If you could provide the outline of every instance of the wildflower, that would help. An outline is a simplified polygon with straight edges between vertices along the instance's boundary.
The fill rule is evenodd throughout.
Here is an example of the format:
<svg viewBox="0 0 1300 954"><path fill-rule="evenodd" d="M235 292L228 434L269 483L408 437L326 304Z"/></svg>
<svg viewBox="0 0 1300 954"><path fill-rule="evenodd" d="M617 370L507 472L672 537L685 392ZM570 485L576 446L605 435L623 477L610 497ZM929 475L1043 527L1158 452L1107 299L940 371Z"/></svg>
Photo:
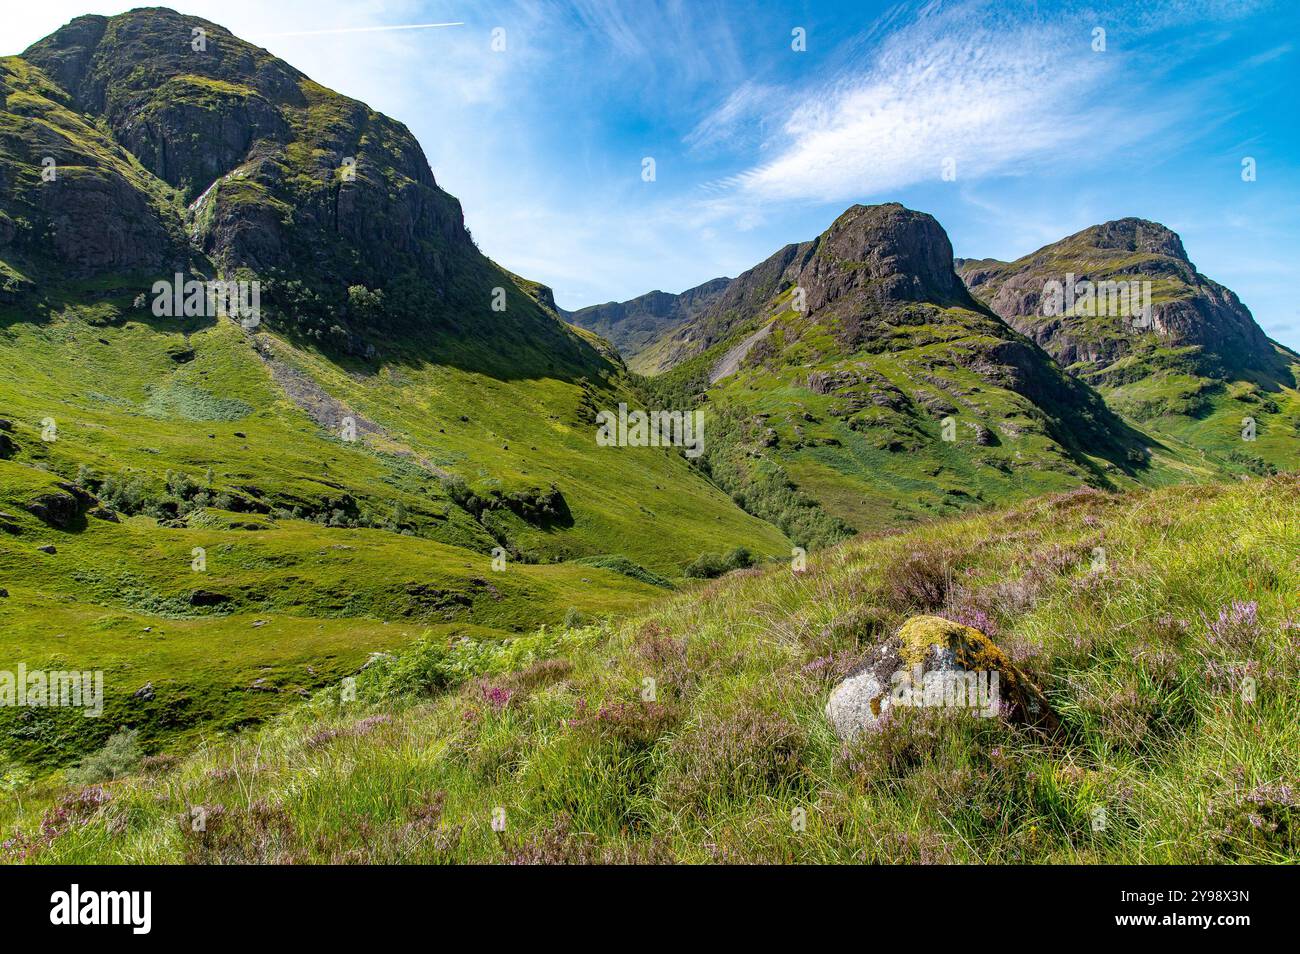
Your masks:
<svg viewBox="0 0 1300 954"><path fill-rule="evenodd" d="M1258 616L1258 604L1254 600L1249 602L1234 600L1229 606L1220 610L1217 620L1211 621L1203 615L1207 628L1207 639L1210 645L1216 649L1230 653L1239 653L1247 651L1253 646L1260 636L1260 624Z"/></svg>
<svg viewBox="0 0 1300 954"><path fill-rule="evenodd" d="M490 705L494 711L500 712L507 706L513 695L513 691L503 686L485 686L481 687L484 701Z"/></svg>

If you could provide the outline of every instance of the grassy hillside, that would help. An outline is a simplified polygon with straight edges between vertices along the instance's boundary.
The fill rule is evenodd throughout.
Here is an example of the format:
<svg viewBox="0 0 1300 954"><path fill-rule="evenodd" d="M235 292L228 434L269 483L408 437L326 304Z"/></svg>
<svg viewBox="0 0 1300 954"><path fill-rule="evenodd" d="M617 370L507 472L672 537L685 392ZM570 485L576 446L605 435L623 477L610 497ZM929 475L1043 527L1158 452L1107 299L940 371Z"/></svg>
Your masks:
<svg viewBox="0 0 1300 954"><path fill-rule="evenodd" d="M115 725L134 725L151 746L183 747L198 733L246 726L413 637L414 626L497 639L548 624L620 614L673 584L703 553L745 546L758 558L790 552L784 533L741 509L674 449L597 446L596 413L635 399L622 364L597 335L563 322L548 291L483 257L464 227L459 203L436 184L422 149L402 124L315 83L291 66L212 23L159 8L110 17L81 16L16 57L0 58L0 367L0 630L0 671L49 665L106 672L109 718L7 709L0 712L0 759L47 772L96 749ZM177 273L260 282L261 323L153 316L153 283ZM206 569L190 569L196 547L207 551ZM494 551L507 557L505 572L489 567Z"/></svg>
<svg viewBox="0 0 1300 954"><path fill-rule="evenodd" d="M504 380L450 366L416 362L349 369L269 333L247 334L235 322L188 323L158 319L112 299L38 316L11 307L0 322L0 501L0 636L4 666L104 669L112 719L91 720L3 709L0 748L8 759L44 768L63 766L94 748L120 723L139 726L153 742L177 745L198 729L233 728L260 719L308 690L356 670L371 652L400 647L431 622L444 631L504 635L562 621L571 608L584 617L622 613L663 589L640 581L676 577L703 552L745 544L761 555L789 553L782 533L745 513L669 450L596 446L590 407L628 398L616 377L594 383L547 378ZM357 421L357 440L343 440L338 424L346 414ZM496 546L509 554L506 573L489 569ZM206 571L191 571L193 547L208 551ZM159 692L153 702L130 695L151 681Z"/></svg>
<svg viewBox="0 0 1300 954"><path fill-rule="evenodd" d="M1252 375L1227 379L1203 376L1185 368L1172 367L1151 375L1129 372L1115 384L1100 384L1097 389L1110 406L1140 422L1142 427L1162 439L1181 442L1195 449L1202 458L1225 470L1245 474L1268 474L1297 468L1297 441L1300 437L1300 391L1292 384ZM1300 359L1278 346L1278 354L1290 362L1289 383L1300 373ZM1248 418L1253 424L1253 437L1247 440L1245 428ZM1117 362L1119 367L1136 363L1132 360Z"/></svg>
<svg viewBox="0 0 1300 954"><path fill-rule="evenodd" d="M569 381L557 378L503 379L427 360L341 364L269 334L247 335L232 321L188 325L108 303L67 309L43 322L13 310L0 321L0 349L13 373L0 383L0 401L19 460L74 480L83 466L96 482L128 472L159 490L168 470L189 474L215 496L226 494L232 509L328 518L334 523L389 526L400 508L399 528L486 552L499 542L523 560L546 561L616 552L669 576L719 540L784 554L782 535L739 511L726 496L694 474L679 452L650 448L596 446L594 412L632 398L617 378ZM481 500L540 497L556 485L568 513L530 516L523 507L501 506L475 513L453 501L447 477L459 478ZM56 441L42 441L40 422L49 417L57 426ZM356 422L357 440L343 440L340 422L347 416Z"/></svg>
<svg viewBox="0 0 1300 954"><path fill-rule="evenodd" d="M143 861L543 862L614 860L857 862L1281 862L1296 857L1299 729L1293 718L1300 672L1300 606L1296 606L1300 484L1292 477L1250 483L1161 490L1119 496L1085 489L898 535L858 539L814 557L802 575L785 568L746 572L669 597L626 625L547 631L490 651L466 643L451 649L436 635L391 663L366 670L357 703L324 692L253 736L207 745L183 760L136 761L126 746L111 763L130 776L101 786L21 788L3 818L9 859L56 863ZM979 625L1042 686L1063 727L1055 739L951 710L913 709L853 743L837 742L821 711L832 685L916 612L940 613Z"/></svg>
<svg viewBox="0 0 1300 954"><path fill-rule="evenodd" d="M0 742L8 760L38 770L65 767L102 745L119 726L130 725L152 747L181 748L200 737L253 724L316 688L356 672L372 654L404 648L426 629L444 637L507 638L521 627L626 612L662 590L614 572L574 564L515 566L493 573L490 557L435 542L377 530L328 529L300 519L253 524L243 515L207 511L188 528L164 528L148 517L132 517L78 534L55 533L34 519L17 520L23 546L0 546L0 576L5 582L0 648L7 669L104 670L105 717L86 719L79 710L0 708ZM194 547L205 550L205 569L193 570ZM10 479L13 465L0 464ZM53 544L53 554L36 550Z"/></svg>
<svg viewBox="0 0 1300 954"><path fill-rule="evenodd" d="M718 344L645 384L665 402L687 401L704 392L710 442L704 459L713 477L747 509L777 524L796 542L815 546L844 535L845 528L866 531L899 526L1084 485L1117 489L1203 479L1218 472L1199 453L1175 440L1153 440L1113 417L1109 432L1086 401L1073 402L1060 374L1046 362L1026 361L1027 376L1005 358L1009 331L995 319L964 308L936 309L894 319L886 340L845 351L829 328L791 310L789 290L775 297L768 316L743 324ZM757 330L765 333L738 360L735 371L709 383L727 354L741 349Z"/></svg>

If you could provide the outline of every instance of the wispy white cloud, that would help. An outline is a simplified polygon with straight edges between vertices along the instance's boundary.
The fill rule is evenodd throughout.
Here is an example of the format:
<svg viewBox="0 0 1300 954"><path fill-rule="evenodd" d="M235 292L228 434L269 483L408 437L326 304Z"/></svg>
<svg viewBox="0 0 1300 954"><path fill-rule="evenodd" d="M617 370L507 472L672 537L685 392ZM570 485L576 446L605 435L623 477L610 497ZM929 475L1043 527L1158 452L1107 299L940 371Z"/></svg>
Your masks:
<svg viewBox="0 0 1300 954"><path fill-rule="evenodd" d="M746 71L732 27L738 25L733 10L720 0L670 0L620 3L609 0L570 0L550 7L557 19L570 23L596 46L603 46L611 53L610 64L630 73L639 72L641 80L670 78L677 85L689 85L704 80L728 80L742 76Z"/></svg>
<svg viewBox="0 0 1300 954"><path fill-rule="evenodd" d="M1029 164L1048 160L1100 133L1132 139L1147 133L1115 112L1094 107L1082 112L1090 93L1112 82L1122 60L1110 52L1093 52L1091 32L1083 23L1023 22L997 13L994 7L980 2L955 8L931 5L909 24L889 34L865 68L846 71L818 87L784 97L784 119L769 145L774 155L725 180L741 194L767 200L845 201L890 192L919 182L940 180L945 160L953 161L958 178L1025 171ZM734 93L701 127L728 127L737 112ZM767 90L764 97L769 104L776 98Z"/></svg>
<svg viewBox="0 0 1300 954"><path fill-rule="evenodd" d="M774 85L747 80L735 89L720 106L711 112L684 137L685 143L693 154L705 154L726 148L734 149L743 144L757 144L770 132L768 128L771 117L776 114L776 105L787 93Z"/></svg>
<svg viewBox="0 0 1300 954"><path fill-rule="evenodd" d="M1246 60L1244 65L1251 67L1261 66L1286 56L1293 52L1294 48L1293 43L1287 42L1260 53Z"/></svg>

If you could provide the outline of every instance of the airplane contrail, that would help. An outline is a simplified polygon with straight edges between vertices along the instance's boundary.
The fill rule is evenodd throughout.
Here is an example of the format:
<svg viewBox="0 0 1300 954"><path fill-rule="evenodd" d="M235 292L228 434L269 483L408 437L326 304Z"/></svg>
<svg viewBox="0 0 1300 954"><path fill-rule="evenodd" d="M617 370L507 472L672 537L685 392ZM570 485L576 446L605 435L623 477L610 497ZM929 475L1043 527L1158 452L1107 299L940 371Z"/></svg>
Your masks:
<svg viewBox="0 0 1300 954"><path fill-rule="evenodd" d="M263 37L283 37L354 33L451 27L464 25L463 21L456 22L358 27L350 27L303 31L295 31L265 34L259 34Z"/></svg>

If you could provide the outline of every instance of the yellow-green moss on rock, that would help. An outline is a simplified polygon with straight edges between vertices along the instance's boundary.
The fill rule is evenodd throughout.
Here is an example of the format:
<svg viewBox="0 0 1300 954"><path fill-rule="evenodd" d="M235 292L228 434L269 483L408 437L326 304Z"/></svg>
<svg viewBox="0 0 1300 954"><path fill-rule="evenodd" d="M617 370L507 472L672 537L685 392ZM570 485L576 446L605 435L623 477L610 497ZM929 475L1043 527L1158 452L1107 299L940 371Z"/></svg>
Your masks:
<svg viewBox="0 0 1300 954"><path fill-rule="evenodd" d="M970 672L998 672L1001 696L1010 708L1009 716L1015 721L1022 721L1056 731L1057 720L1041 691L987 635L976 629L941 617L924 615L909 618L898 631L899 654L904 664L927 666L940 659L946 664Z"/></svg>

